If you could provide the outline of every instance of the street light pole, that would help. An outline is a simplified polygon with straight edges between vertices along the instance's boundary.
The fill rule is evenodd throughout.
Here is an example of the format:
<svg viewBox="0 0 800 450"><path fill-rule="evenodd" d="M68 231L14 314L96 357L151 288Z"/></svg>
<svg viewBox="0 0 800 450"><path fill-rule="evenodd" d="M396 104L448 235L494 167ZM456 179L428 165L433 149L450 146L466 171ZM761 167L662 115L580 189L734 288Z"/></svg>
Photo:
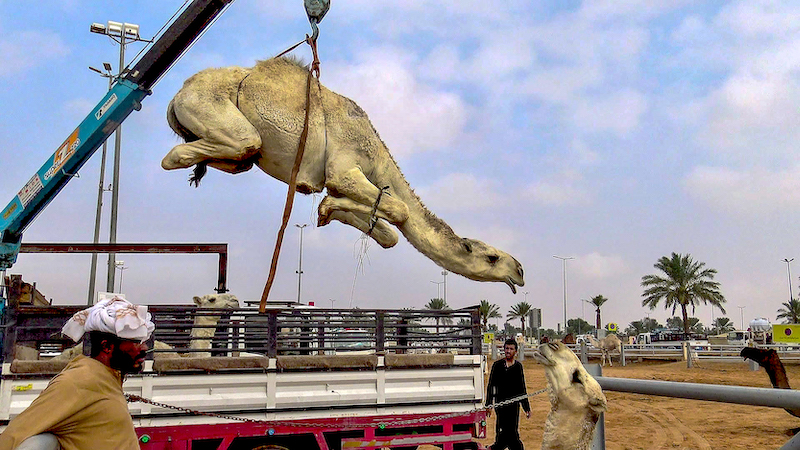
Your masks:
<svg viewBox="0 0 800 450"><path fill-rule="evenodd" d="M93 243L98 245L99 241L103 200L103 195L106 190L104 186L105 171L108 141L107 139L103 141L98 190L97 203ZM98 254L92 252L88 294L87 305L91 306L93 302L96 283L96 277ZM93 67L88 67L99 74L103 77L108 78L108 90L112 88L114 76L111 72L112 68L110 63L104 62L103 65L106 72L103 72Z"/></svg>
<svg viewBox="0 0 800 450"><path fill-rule="evenodd" d="M744 330L743 319L743 309L747 306L737 306L740 310L740 314L741 326L740 330Z"/></svg>
<svg viewBox="0 0 800 450"><path fill-rule="evenodd" d="M441 299L441 286L443 283L444 282L430 281L432 283L437 285L437 298Z"/></svg>
<svg viewBox="0 0 800 450"><path fill-rule="evenodd" d="M297 273L298 275L298 286L297 303L299 304L301 301L301 279L303 271L302 270L302 265L303 243L303 230L308 224L299 225L298 223L294 225L299 228L300 232L299 243L299 260Z"/></svg>
<svg viewBox="0 0 800 450"><path fill-rule="evenodd" d="M790 264L794 259L795 258L787 259L789 258L784 258L783 260L785 263L786 261L788 274L789 288L790 298L789 296L790 303L793 298L791 281L791 277Z"/></svg>
<svg viewBox="0 0 800 450"><path fill-rule="evenodd" d="M120 278L119 289L118 293L122 293L123 281L123 276L124 270L125 270L129 267L124 266L124 261L115 261L115 268L120 270Z"/></svg>
<svg viewBox="0 0 800 450"><path fill-rule="evenodd" d="M443 278L443 300L445 304L447 304L446 299L447 301L446 286L446 277L448 274L449 273L445 270L443 270L441 274L442 274Z"/></svg>
<svg viewBox="0 0 800 450"><path fill-rule="evenodd" d="M563 285L563 296L564 320L563 325L566 334L567 322L567 273L566 269L567 267L567 260L576 259L573 257L564 257L553 255L553 257L562 261Z"/></svg>
<svg viewBox="0 0 800 450"><path fill-rule="evenodd" d="M125 46L130 43L137 42L152 42L139 36L139 25L112 21L108 21L106 25L98 23L91 23L90 32L106 35L120 45L119 72L117 77L121 79L125 70ZM115 138L115 145L112 190L112 197L109 240L109 244L116 244L118 215L121 144L121 123L116 127ZM115 273L115 253L109 253L107 279L107 290L113 293Z"/></svg>

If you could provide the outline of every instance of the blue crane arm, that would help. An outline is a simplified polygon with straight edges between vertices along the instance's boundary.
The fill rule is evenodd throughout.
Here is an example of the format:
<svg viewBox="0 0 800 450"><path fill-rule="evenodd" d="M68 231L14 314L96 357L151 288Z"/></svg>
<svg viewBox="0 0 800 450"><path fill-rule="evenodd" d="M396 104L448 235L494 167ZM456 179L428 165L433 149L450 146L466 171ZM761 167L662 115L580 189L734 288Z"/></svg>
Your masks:
<svg viewBox="0 0 800 450"><path fill-rule="evenodd" d="M15 262L20 248L23 231L54 198L72 177L133 110L139 110L143 99L158 80L210 24L214 19L232 0L194 0L142 57L133 68L115 83L103 99L95 106L91 112L57 149L0 213L0 270L9 269Z"/></svg>

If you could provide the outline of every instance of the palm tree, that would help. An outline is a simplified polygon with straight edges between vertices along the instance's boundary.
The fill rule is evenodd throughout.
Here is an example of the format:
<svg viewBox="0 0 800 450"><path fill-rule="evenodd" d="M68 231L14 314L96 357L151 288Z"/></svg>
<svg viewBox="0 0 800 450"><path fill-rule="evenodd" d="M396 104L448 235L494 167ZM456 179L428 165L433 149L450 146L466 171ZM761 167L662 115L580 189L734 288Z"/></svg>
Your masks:
<svg viewBox="0 0 800 450"><path fill-rule="evenodd" d="M502 318L502 316L499 312L499 306L490 303L485 299L481 301L479 308L479 313L481 318L482 324L482 331L486 332L488 328L488 320L492 318Z"/></svg>
<svg viewBox="0 0 800 450"><path fill-rule="evenodd" d="M714 320L713 326L713 333L718 334L726 333L729 331L734 331L735 327L731 320L726 317L719 317Z"/></svg>
<svg viewBox="0 0 800 450"><path fill-rule="evenodd" d="M444 311L451 309L444 299L438 298L432 298L424 308L429 310ZM436 322L437 330L441 322L443 322L446 324L451 322L451 319L447 318L443 318L441 314L435 314L434 317Z"/></svg>
<svg viewBox="0 0 800 450"><path fill-rule="evenodd" d="M800 300L791 299L789 302L782 303L783 307L777 310L778 314L776 319L785 319L784 323L793 324L800 323Z"/></svg>
<svg viewBox="0 0 800 450"><path fill-rule="evenodd" d="M525 337L525 319L530 312L532 306L526 302L520 302L512 306L510 311L508 312L507 317L511 318L520 319L522 327L522 333Z"/></svg>
<svg viewBox="0 0 800 450"><path fill-rule="evenodd" d="M600 309L603 304L609 300L602 295L597 295L591 299L589 303L596 307L596 322L595 327L599 330L602 328L601 323L601 313Z"/></svg>
<svg viewBox="0 0 800 450"><path fill-rule="evenodd" d="M644 287L642 306L648 306L652 311L663 298L666 309L671 307L674 315L677 307L681 307L685 338L689 333L689 324L687 308L691 304L693 314L698 303L708 303L726 313L722 305L726 300L719 290L720 284L713 280L717 270L709 268L704 269L705 263L694 261L690 254L683 255L672 252L671 257L661 257L653 267L663 272L664 276L658 275L644 275L640 286Z"/></svg>

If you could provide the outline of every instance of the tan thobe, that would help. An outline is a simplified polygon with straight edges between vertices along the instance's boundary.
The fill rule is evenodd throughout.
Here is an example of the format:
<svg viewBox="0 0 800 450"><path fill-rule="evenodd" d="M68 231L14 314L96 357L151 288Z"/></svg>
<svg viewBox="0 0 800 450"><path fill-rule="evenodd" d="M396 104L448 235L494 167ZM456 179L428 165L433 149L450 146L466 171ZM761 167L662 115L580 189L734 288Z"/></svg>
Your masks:
<svg viewBox="0 0 800 450"><path fill-rule="evenodd" d="M53 378L45 390L19 415L12 420L0 437L0 450L12 450L29 437L40 433L49 432L56 436L63 450L117 449L122 450L139 449L138 441L122 388L122 378L119 372L92 358L79 356L68 363L62 372Z"/></svg>

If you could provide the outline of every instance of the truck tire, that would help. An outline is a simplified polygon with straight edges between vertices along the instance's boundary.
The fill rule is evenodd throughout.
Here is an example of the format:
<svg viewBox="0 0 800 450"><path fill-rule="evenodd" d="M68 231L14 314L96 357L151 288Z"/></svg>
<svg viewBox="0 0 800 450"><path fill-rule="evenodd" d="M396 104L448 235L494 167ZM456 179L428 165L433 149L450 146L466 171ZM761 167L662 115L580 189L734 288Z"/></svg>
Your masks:
<svg viewBox="0 0 800 450"><path fill-rule="evenodd" d="M285 447L274 445L267 445L265 446L260 446L253 449L251 450L290 450Z"/></svg>

